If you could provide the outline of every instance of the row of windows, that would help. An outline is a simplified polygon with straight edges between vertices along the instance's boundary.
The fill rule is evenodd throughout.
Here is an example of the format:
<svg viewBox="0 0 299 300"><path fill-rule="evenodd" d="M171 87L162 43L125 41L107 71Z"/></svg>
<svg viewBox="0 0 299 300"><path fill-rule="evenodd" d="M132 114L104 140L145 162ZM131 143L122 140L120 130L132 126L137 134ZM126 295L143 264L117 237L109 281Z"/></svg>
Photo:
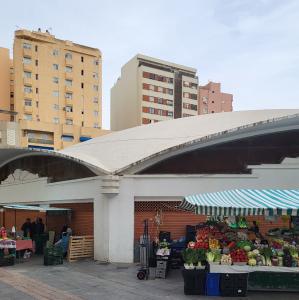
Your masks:
<svg viewBox="0 0 299 300"><path fill-rule="evenodd" d="M173 112L171 111L159 109L154 108L150 107L142 107L142 111L145 113L156 114L156 115L165 116L171 116L171 117L173 116Z"/></svg>
<svg viewBox="0 0 299 300"><path fill-rule="evenodd" d="M197 100L197 94L193 94L188 92L184 92L183 95L184 98L189 98L190 99Z"/></svg>
<svg viewBox="0 0 299 300"><path fill-rule="evenodd" d="M25 99L24 101L24 105L28 107L32 107L32 100L28 99ZM73 106L71 105L66 105L64 108L65 111L68 112L73 112ZM59 110L59 104L53 104L53 109L55 110ZM99 113L97 110L93 110L95 111L93 112L95 117L98 117ZM38 107L38 103L40 102L36 102L36 106ZM83 110L82 113L83 114L84 114Z"/></svg>
<svg viewBox="0 0 299 300"><path fill-rule="evenodd" d="M183 80L183 85L184 87L188 87L193 89L197 89L197 84L192 82L184 81Z"/></svg>
<svg viewBox="0 0 299 300"><path fill-rule="evenodd" d="M182 117L190 117L195 115L192 115L188 114L184 113L183 112Z"/></svg>
<svg viewBox="0 0 299 300"><path fill-rule="evenodd" d="M31 121L33 120L33 118L32 114L24 114L24 120ZM65 119L65 124L68 125L73 125L73 119L67 118L69 119ZM59 117L53 117L52 121L53 121L54 124L59 124L60 122L60 121ZM97 122L95 122L93 127L95 128L99 128L99 123ZM82 126L84 126L84 122L82 122ZM39 119L38 120L39 122Z"/></svg>
<svg viewBox="0 0 299 300"><path fill-rule="evenodd" d="M173 100L166 99L158 97L149 96L147 95L143 95L143 101L147 101L160 104L164 105L173 106Z"/></svg>
<svg viewBox="0 0 299 300"><path fill-rule="evenodd" d="M27 57L23 57L23 63L26 64L31 64L32 61L31 58ZM74 72L73 71L73 67L71 66L65 66L65 72L70 73ZM59 70L59 64L54 63L52 66L55 71ZM94 79L98 79L99 77L97 72L93 72L92 75L92 76ZM31 73L32 72L28 71L23 72L26 73L26 78L31 78ZM84 76L84 70L81 70L81 75ZM38 60L35 61L37 67L38 64ZM25 74L24 75L25 77Z"/></svg>
<svg viewBox="0 0 299 300"><path fill-rule="evenodd" d="M33 89L31 85L24 85L24 93L27 94L33 93ZM72 80L66 79L65 81L65 85L69 87L72 86ZM55 97L59 97L59 92L58 90L54 90L52 93L52 96ZM72 99L72 93L65 93L65 98L68 99ZM93 90L96 92L98 92L99 87L97 86L99 85L93 85ZM39 92L39 90L37 87L35 90L36 94L40 93ZM84 83L81 83L81 87L83 90L84 86ZM54 81L54 79L53 78L53 83ZM55 83L59 83L57 82L55 82Z"/></svg>
<svg viewBox="0 0 299 300"><path fill-rule="evenodd" d="M147 124L159 122L158 120L149 119L145 118L142 118L142 124Z"/></svg>
<svg viewBox="0 0 299 300"><path fill-rule="evenodd" d="M162 93L167 94L173 95L173 89L171 89L163 87L152 85L144 83L143 84L143 89L146 90L151 90L153 91Z"/></svg>
<svg viewBox="0 0 299 300"><path fill-rule="evenodd" d="M158 81L170 83L173 83L173 78L168 77L159 75L153 73L147 72L143 72L143 78L146 78Z"/></svg>
<svg viewBox="0 0 299 300"><path fill-rule="evenodd" d="M31 50L32 48L32 44L24 42L23 45L23 49ZM65 59L72 59L72 54L71 52L67 52L66 54L65 52ZM59 50L57 49L53 49L52 51L52 55L55 56L59 56ZM93 65L99 65L99 60L95 59L94 59L93 63L95 64ZM37 53L38 49L38 47L36 44L35 46L35 50ZM81 61L83 64L84 60L84 58L82 55L81 57Z"/></svg>
<svg viewBox="0 0 299 300"><path fill-rule="evenodd" d="M197 111L197 105L187 103L183 103L183 108L191 110Z"/></svg>

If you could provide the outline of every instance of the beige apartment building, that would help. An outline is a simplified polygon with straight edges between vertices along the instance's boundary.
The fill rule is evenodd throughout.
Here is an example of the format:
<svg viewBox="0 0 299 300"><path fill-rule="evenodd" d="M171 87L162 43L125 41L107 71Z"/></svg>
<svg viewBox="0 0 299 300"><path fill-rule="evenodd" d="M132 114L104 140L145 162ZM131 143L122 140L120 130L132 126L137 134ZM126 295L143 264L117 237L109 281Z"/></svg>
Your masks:
<svg viewBox="0 0 299 300"><path fill-rule="evenodd" d="M101 129L102 119L101 103L102 99L102 59L100 50L57 38L48 32L21 30L16 30L13 51L13 68L9 68L9 80L8 89L5 89L4 108L14 112L9 119L17 123L20 131L19 135L20 146L26 147L58 150L79 142L108 133ZM0 55L4 55L9 58L6 51L1 51ZM5 62L5 68L7 73L9 63ZM9 90L9 100L7 100L8 90Z"/></svg>
<svg viewBox="0 0 299 300"><path fill-rule="evenodd" d="M221 92L221 83L210 82L203 86L198 86L198 113L201 114L213 113L226 112L230 112L234 110L232 105L233 99L233 95L231 94Z"/></svg>
<svg viewBox="0 0 299 300"><path fill-rule="evenodd" d="M111 131L120 130L144 124L152 123L171 119L197 115L198 105L198 79L196 75L196 69L138 54L123 66L121 70L121 75L111 90Z"/></svg>

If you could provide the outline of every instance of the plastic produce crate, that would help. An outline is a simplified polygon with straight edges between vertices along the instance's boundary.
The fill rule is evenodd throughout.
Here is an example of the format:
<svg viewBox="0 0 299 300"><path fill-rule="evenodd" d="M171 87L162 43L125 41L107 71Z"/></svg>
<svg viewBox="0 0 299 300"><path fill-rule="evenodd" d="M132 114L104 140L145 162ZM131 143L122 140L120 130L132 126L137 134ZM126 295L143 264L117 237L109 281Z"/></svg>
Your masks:
<svg viewBox="0 0 299 300"><path fill-rule="evenodd" d="M247 273L243 273L233 274L228 273L224 274L220 274L220 292L221 296L230 297L243 297L247 295L248 275Z"/></svg>
<svg viewBox="0 0 299 300"><path fill-rule="evenodd" d="M184 279L184 294L187 295L205 295L206 285L206 274L207 274L205 270L182 270L182 274Z"/></svg>
<svg viewBox="0 0 299 300"><path fill-rule="evenodd" d="M220 274L218 273L207 273L206 282L206 295L211 296L219 296L220 294Z"/></svg>

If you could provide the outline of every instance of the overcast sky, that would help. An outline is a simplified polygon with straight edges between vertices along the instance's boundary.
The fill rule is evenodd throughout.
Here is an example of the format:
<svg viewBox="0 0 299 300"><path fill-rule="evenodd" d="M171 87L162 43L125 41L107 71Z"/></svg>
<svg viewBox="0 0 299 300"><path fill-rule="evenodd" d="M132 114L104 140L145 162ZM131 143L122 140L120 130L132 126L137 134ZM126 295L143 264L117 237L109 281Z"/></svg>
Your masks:
<svg viewBox="0 0 299 300"><path fill-rule="evenodd" d="M52 32L56 37L99 48L103 54L103 128L110 128L110 89L120 74L121 66L137 53L143 54L197 68L200 83L203 84L210 80L221 82L223 91L234 94L234 110L269 108L299 108L299 1L295 0L183 0L110 0L106 1L94 0L45 0L7 1L1 2L0 21L0 46L12 49L13 33L18 27L32 30L40 27L44 30L50 27Z"/></svg>

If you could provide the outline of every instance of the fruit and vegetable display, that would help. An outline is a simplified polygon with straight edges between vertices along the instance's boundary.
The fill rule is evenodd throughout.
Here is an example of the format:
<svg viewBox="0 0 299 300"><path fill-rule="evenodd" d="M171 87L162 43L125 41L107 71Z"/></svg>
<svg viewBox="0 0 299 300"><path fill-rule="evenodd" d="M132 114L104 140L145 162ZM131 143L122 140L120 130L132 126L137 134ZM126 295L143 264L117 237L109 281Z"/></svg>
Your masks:
<svg viewBox="0 0 299 300"><path fill-rule="evenodd" d="M249 230L245 228L246 220L243 218L239 220L240 225L237 229L210 221L202 225L197 230L194 241L189 242L183 254L186 268L194 268L199 267L207 263L211 264L232 265L246 265L254 267L261 266L299 267L299 241L298 237L288 235L285 239L286 230L277 229L268 231L267 239L259 238ZM277 235L278 232L283 234Z"/></svg>

